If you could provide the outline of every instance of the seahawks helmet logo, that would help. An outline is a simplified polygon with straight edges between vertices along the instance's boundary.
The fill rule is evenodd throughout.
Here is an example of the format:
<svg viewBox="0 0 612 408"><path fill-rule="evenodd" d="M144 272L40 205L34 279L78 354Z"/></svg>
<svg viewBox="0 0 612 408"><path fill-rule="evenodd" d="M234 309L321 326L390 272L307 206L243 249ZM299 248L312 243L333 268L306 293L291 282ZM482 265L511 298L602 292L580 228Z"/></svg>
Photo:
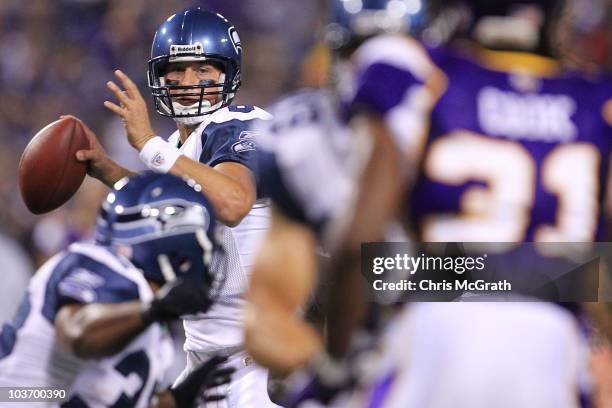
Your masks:
<svg viewBox="0 0 612 408"><path fill-rule="evenodd" d="M231 26L229 29L228 34L231 40L233 45L236 52L236 53L241 54L242 48L240 39L238 34L234 26Z"/></svg>

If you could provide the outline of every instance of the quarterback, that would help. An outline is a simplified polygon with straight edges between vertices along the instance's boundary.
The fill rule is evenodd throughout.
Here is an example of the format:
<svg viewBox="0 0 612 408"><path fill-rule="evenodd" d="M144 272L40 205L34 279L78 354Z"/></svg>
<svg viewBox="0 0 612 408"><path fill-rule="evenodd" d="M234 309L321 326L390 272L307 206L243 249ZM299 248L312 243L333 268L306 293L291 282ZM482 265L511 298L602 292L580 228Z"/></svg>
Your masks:
<svg viewBox="0 0 612 408"><path fill-rule="evenodd" d="M122 88L110 80L107 85L120 103L106 101L103 105L123 119L129 143L138 151L143 162L153 171L188 176L196 181L210 200L220 222L225 225L220 239L225 251L223 259L213 260L212 268L225 271L227 279L218 302L205 314L185 320L187 363L185 376L215 352L229 357L229 364L239 369L230 387L229 406L266 406L271 404L267 394L267 372L253 363L243 352L242 310L252 256L269 223L267 203L259 199L257 182L254 170L255 156L254 133L248 130L253 121L269 119L269 114L256 106L230 105L241 84L241 70L242 46L236 29L221 15L196 7L172 15L158 28L153 41L148 73L149 85L159 114L173 118L177 125L177 131L165 140L155 134L151 127L145 102L135 84L122 71L115 71ZM76 157L89 162L90 174L108 184L129 172L112 161L95 142L93 149L78 152Z"/></svg>

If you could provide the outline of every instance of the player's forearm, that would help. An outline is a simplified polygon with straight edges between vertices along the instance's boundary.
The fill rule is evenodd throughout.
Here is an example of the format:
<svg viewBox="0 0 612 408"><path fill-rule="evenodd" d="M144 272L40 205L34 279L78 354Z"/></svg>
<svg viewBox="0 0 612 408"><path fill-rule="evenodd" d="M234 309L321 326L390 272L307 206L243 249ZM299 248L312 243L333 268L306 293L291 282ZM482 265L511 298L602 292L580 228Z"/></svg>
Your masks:
<svg viewBox="0 0 612 408"><path fill-rule="evenodd" d="M364 317L365 303L362 291L360 268L360 251L361 243L381 240L384 236L385 229L396 214L400 203L406 178L401 156L381 120L374 119L370 123L374 146L372 154L361 179L359 192L354 212L340 240L340 245L334 250L330 264L330 280L328 301L327 338L327 351L333 358L340 359L345 355L349 348L352 334ZM345 296L344 293L353 293L355 296Z"/></svg>
<svg viewBox="0 0 612 408"><path fill-rule="evenodd" d="M137 301L114 304L92 304L80 307L74 312L68 307L62 308L56 319L56 324L60 340L77 356L83 358L97 358L114 354L121 350L147 327L147 323L143 320L143 304Z"/></svg>
<svg viewBox="0 0 612 408"><path fill-rule="evenodd" d="M299 310L305 306L309 300L316 283L317 266L316 249L316 239L313 232L301 224L292 222L277 211L273 211L271 227L256 257L252 272L249 292L247 297L248 305L245 321L247 350L259 363L277 372L286 373L294 370L305 364L323 348L321 336L299 314Z"/></svg>
<svg viewBox="0 0 612 408"><path fill-rule="evenodd" d="M110 188L113 188L114 184L118 181L125 177L130 177L136 174L130 170L121 166L115 162L109 159L108 163L105 167L104 171L98 174L94 174L94 177L101 181L103 183Z"/></svg>
<svg viewBox="0 0 612 408"><path fill-rule="evenodd" d="M407 166L399 150L381 119L374 118L369 121L370 132L374 143L369 160L361 176L357 198L353 213L344 231L343 239L339 240L344 249L359 253L362 242L372 242L382 239L390 222L397 216L398 209L403 197L407 180Z"/></svg>
<svg viewBox="0 0 612 408"><path fill-rule="evenodd" d="M248 191L242 187L240 183L228 176L204 164L195 161L181 155L171 169L171 173L181 176L187 175L197 181L201 186L207 197L210 201L215 211L217 219L224 224L230 226L236 226L246 216L251 209L256 199L254 192Z"/></svg>
<svg viewBox="0 0 612 408"><path fill-rule="evenodd" d="M365 302L361 293L363 289L360 275L358 271L360 264L358 260L361 253L347 249L335 254L330 265L331 270L328 290L329 292L327 304L328 315L325 323L327 328L326 345L327 352L334 358L339 360L343 358L349 350L351 338L355 330L363 320L365 313ZM342 295L349 292L350 296Z"/></svg>
<svg viewBox="0 0 612 408"><path fill-rule="evenodd" d="M261 365L275 373L285 375L304 366L317 354L323 349L321 336L307 323L295 314L290 314L285 310L273 307L261 308L256 305L250 304L247 313L245 332L245 341L247 352Z"/></svg>

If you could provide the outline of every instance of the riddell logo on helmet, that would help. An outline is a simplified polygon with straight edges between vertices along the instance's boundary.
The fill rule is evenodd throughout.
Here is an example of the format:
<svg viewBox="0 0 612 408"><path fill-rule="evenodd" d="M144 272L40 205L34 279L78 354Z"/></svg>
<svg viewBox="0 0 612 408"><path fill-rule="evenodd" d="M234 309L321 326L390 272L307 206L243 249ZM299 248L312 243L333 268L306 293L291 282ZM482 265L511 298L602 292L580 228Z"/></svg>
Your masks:
<svg viewBox="0 0 612 408"><path fill-rule="evenodd" d="M196 44L194 45L171 45L170 50L170 55L173 56L184 54L203 54L203 46L200 44Z"/></svg>

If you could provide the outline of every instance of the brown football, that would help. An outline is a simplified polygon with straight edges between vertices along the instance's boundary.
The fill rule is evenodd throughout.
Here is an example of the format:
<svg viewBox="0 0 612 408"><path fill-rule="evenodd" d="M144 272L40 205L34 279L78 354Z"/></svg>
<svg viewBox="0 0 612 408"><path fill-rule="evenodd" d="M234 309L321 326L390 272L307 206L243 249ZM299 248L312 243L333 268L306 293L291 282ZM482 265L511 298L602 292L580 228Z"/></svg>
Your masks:
<svg viewBox="0 0 612 408"><path fill-rule="evenodd" d="M47 125L36 134L26 147L21 157L19 165L19 185L22 197L29 210L35 214L42 214L53 210L62 205L71 198L81 185L86 174L86 164L76 160L75 155L76 151L89 148L89 143L83 127L80 121L74 117L68 116Z"/></svg>

